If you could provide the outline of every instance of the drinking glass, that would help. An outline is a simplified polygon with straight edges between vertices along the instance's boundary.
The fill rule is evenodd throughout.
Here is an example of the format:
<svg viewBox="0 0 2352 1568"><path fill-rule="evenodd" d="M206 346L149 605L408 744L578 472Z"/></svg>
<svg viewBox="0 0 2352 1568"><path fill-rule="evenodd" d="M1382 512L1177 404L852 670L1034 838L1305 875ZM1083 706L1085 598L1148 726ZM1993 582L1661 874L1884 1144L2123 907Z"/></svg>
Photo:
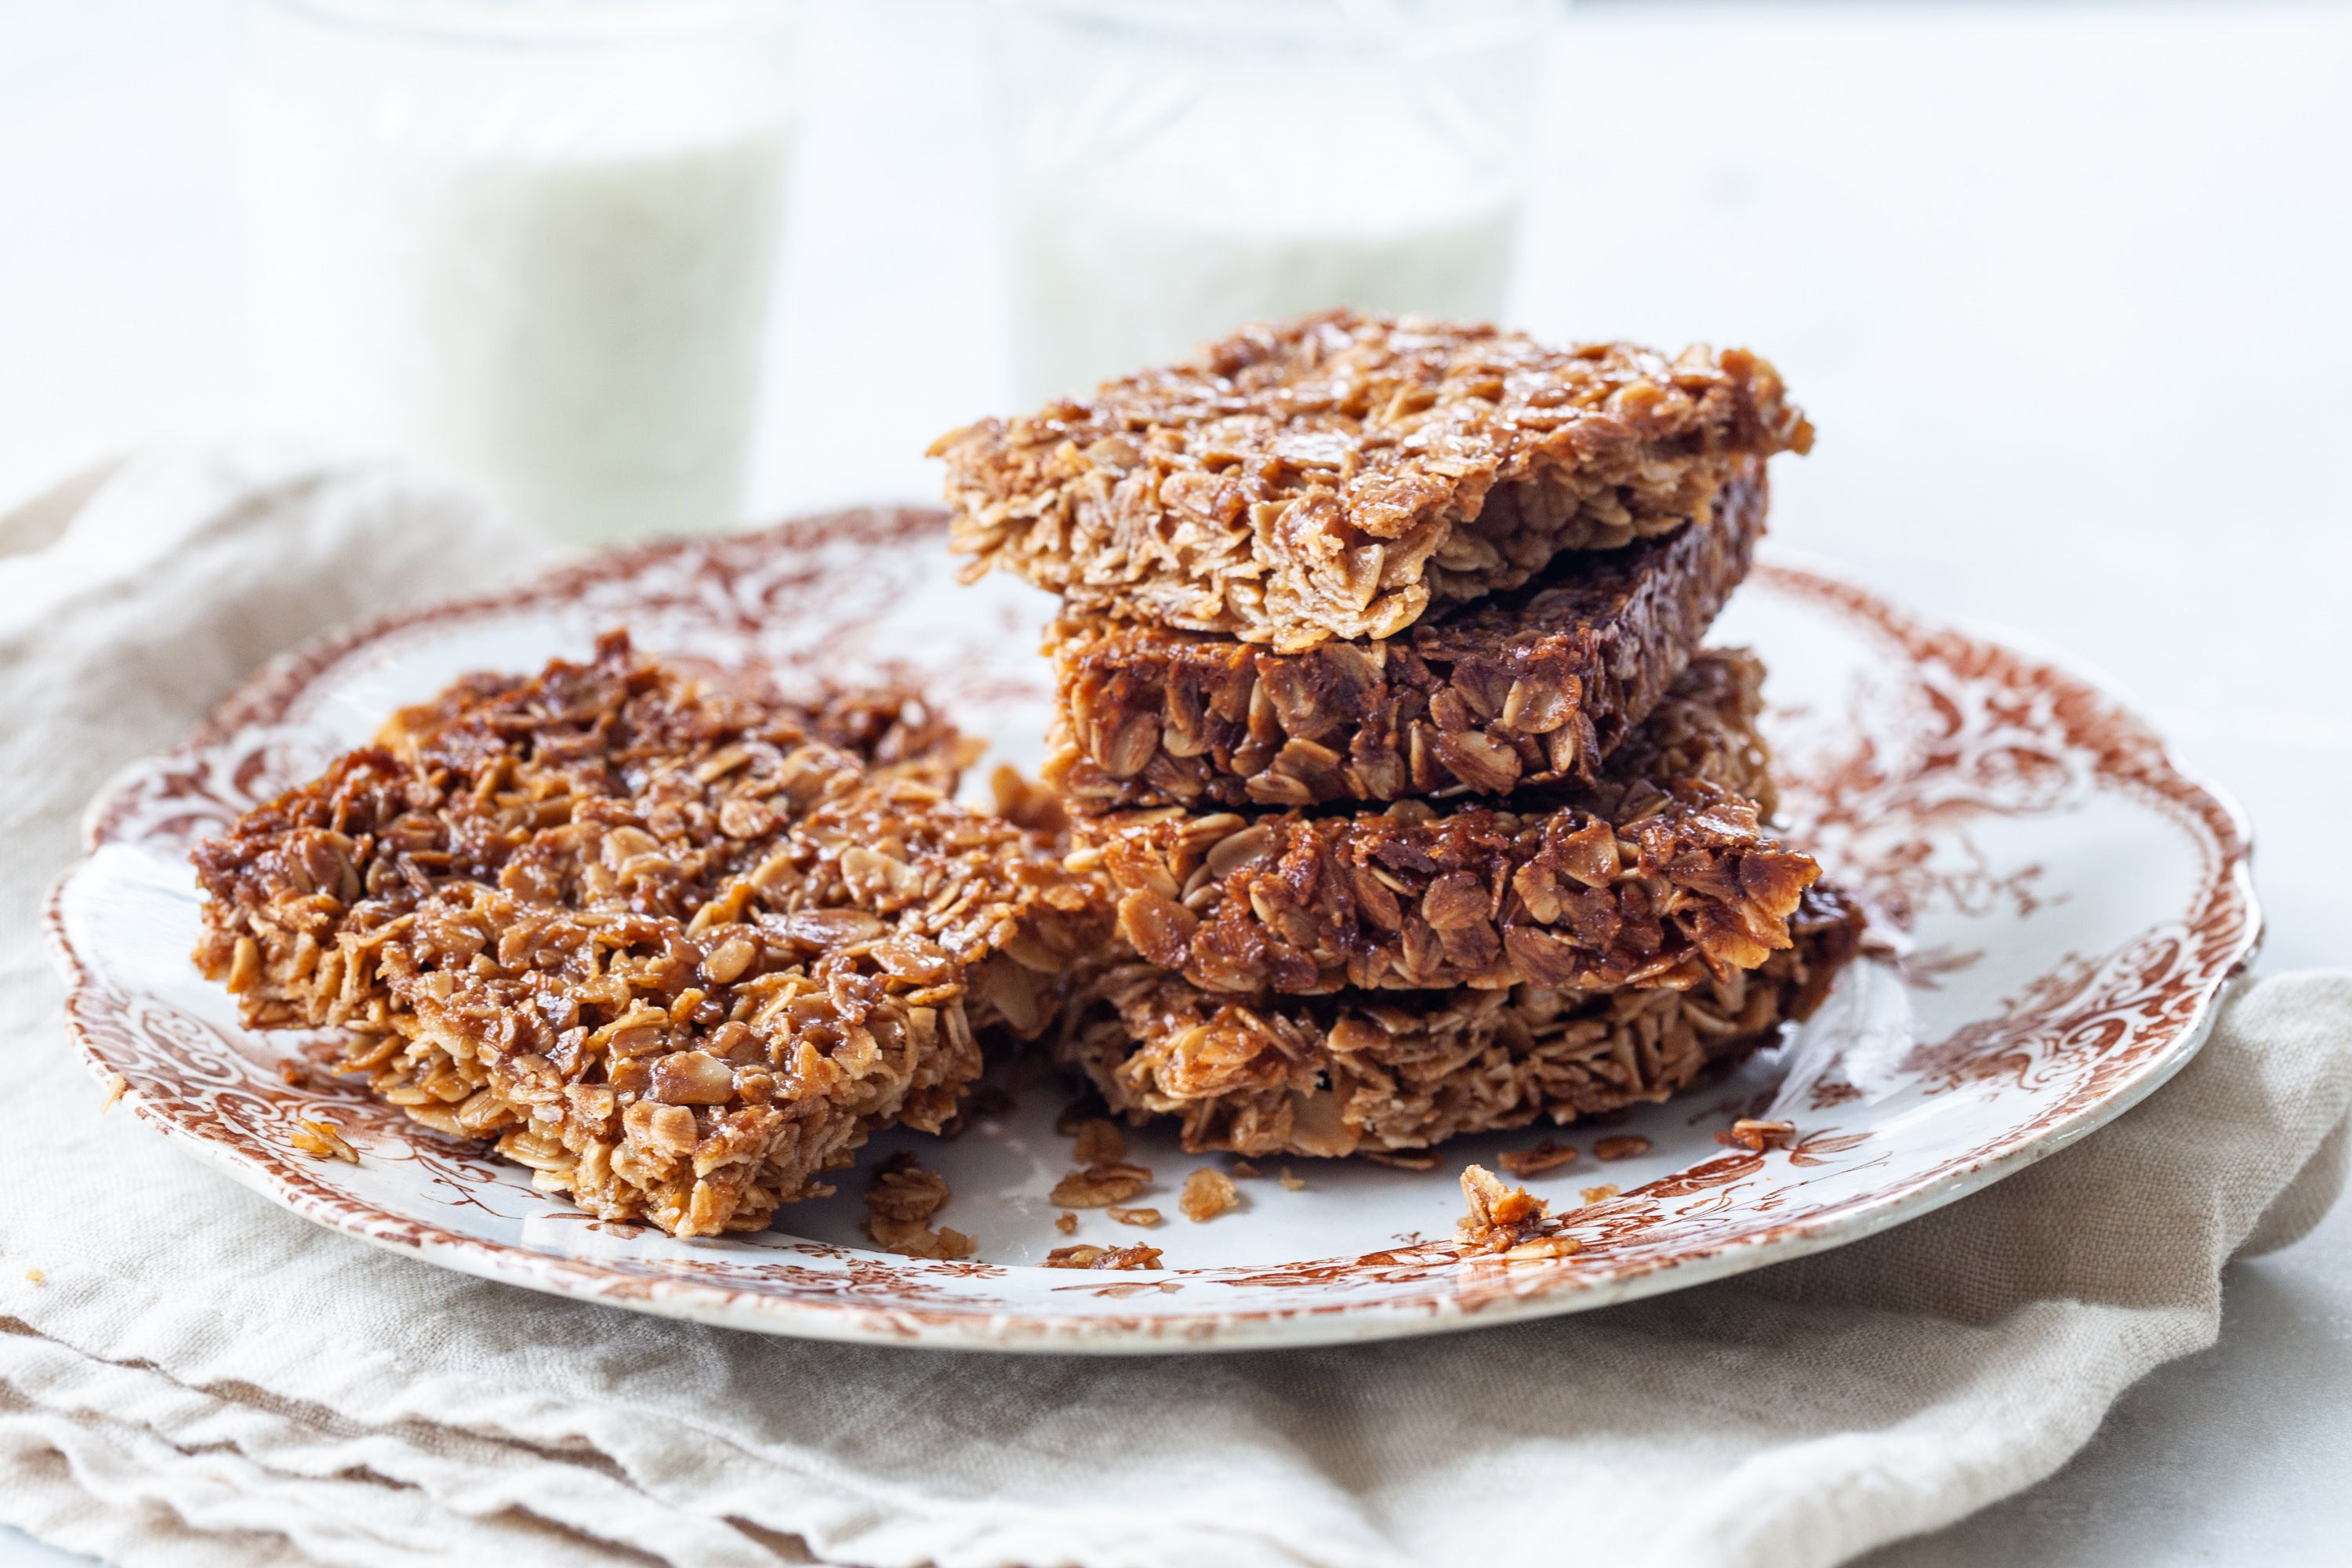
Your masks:
<svg viewBox="0 0 2352 1568"><path fill-rule="evenodd" d="M1477 320L1499 315L1510 276L1523 189L1527 128L1544 37L1561 0L997 0L993 43L1008 201L1010 308L1020 389L1028 399L1084 392L1101 378L1172 357L1243 323L1341 305Z"/></svg>
<svg viewBox="0 0 2352 1568"><path fill-rule="evenodd" d="M406 454L458 473L553 538L585 542L723 527L737 520L777 258L790 139L792 6L787 0L267 0L256 14L247 136L268 400L279 422L333 438Z"/></svg>

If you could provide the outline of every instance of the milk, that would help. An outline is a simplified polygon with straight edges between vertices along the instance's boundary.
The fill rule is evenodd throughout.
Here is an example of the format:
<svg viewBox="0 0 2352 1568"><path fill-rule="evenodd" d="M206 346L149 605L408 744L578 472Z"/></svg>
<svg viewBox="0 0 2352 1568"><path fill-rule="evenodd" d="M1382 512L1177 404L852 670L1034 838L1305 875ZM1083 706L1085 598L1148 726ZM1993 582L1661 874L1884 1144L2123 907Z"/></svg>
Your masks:
<svg viewBox="0 0 2352 1568"><path fill-rule="evenodd" d="M459 473L553 537L583 542L721 527L736 521L756 398L763 328L777 260L789 138L781 96L726 90L732 64L677 48L609 58L594 51L486 58L393 40L362 55L301 47L250 104L248 145L257 224L260 311L274 411L283 422L346 441L407 454Z"/></svg>
<svg viewBox="0 0 2352 1568"><path fill-rule="evenodd" d="M1213 97L1123 146L1097 143L1059 160L1033 146L1015 159L1011 256L1015 362L1028 400L1084 393L1103 378L1173 358L1242 324L1340 305L1485 321L1502 311L1520 210L1513 180L1459 156L1423 128L1313 100L1279 105L1221 103Z"/></svg>

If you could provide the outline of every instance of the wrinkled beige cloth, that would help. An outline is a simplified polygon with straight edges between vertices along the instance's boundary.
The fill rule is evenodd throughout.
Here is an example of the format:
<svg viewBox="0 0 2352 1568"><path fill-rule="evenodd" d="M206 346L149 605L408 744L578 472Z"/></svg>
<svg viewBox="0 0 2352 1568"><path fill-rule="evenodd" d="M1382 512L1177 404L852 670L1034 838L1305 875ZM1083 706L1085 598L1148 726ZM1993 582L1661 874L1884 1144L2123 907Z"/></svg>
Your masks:
<svg viewBox="0 0 2352 1568"><path fill-rule="evenodd" d="M2277 977L2244 988L2194 1064L2118 1124L1989 1191L1872 1240L1714 1286L1562 1320L1373 1347L1134 1361L954 1355L767 1340L563 1301L457 1276L317 1229L207 1172L101 1099L61 1037L58 989L31 935L38 897L75 853L77 812L114 767L184 735L215 700L274 651L401 598L477 587L530 553L460 499L387 470L310 469L259 455L154 453L0 523L0 1039L14 1091L0 1147L0 1518L68 1548L137 1565L535 1563L1181 1564L1822 1564L1950 1521L2050 1473L2087 1439L2116 1394L2154 1365L2215 1340L2224 1260L2300 1237L2336 1195L2352 1076L2352 975Z"/></svg>

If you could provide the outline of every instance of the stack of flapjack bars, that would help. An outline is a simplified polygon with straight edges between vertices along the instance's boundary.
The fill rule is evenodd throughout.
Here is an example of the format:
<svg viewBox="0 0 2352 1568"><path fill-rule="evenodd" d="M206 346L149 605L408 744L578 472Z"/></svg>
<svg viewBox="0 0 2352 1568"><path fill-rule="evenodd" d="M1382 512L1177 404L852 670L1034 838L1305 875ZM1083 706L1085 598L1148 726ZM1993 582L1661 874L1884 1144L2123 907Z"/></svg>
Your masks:
<svg viewBox="0 0 2352 1568"><path fill-rule="evenodd" d="M1023 418L984 421L942 438L956 549L1062 595L1049 641L1058 693L1045 774L1073 818L1069 867L1109 883L1120 940L1085 978L1055 1048L1122 1115L1176 1117L1188 1148L1328 1156L1421 1148L1458 1134L1610 1113L1721 1075L1813 1010L1859 941L1860 920L1806 855L1775 838L1758 658L1703 639L1748 568L1768 512L1767 459L1809 448L1813 432L1769 363L1743 351L1662 353L1619 342L1556 350L1496 328L1335 312L1240 332L1179 365L1139 373Z"/></svg>

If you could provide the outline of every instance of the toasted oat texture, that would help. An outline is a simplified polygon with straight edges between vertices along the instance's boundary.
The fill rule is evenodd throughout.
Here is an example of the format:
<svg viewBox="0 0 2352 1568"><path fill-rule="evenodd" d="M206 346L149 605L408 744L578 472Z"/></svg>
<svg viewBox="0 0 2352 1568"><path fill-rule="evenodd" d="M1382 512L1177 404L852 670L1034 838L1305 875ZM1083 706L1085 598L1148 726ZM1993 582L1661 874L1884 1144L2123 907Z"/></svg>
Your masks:
<svg viewBox="0 0 2352 1568"><path fill-rule="evenodd" d="M1055 1013L1067 961L1101 942L1109 922L1092 887L1065 871L1037 837L952 805L937 785L955 766L932 736L845 699L824 714L644 660L614 636L584 666L559 662L529 681L475 681L395 718L381 737L196 850L205 905L196 963L236 994L247 1026L352 1030L344 1066L421 1123L484 1139L593 1213L692 1236L760 1228L779 1203L814 1194L873 1128L897 1121L937 1131L979 1069L978 1031L1037 1032ZM832 722L863 756L817 737Z"/></svg>
<svg viewBox="0 0 2352 1568"><path fill-rule="evenodd" d="M1498 1156L1496 1163L1509 1174L1524 1177L1545 1173L1552 1170L1577 1162L1580 1152L1573 1146L1560 1144L1548 1136L1533 1147L1526 1150L1507 1152Z"/></svg>
<svg viewBox="0 0 2352 1568"><path fill-rule="evenodd" d="M1758 727L1763 712L1764 666L1748 649L1703 649L1695 655L1663 699L1610 756L1594 785L1571 792L1534 792L1537 799L1548 794L1611 815L1640 811L1673 782L1695 781L1754 804L1759 819L1770 820L1779 800L1770 773L1770 752Z"/></svg>
<svg viewBox="0 0 2352 1568"><path fill-rule="evenodd" d="M795 722L809 738L853 754L871 772L925 782L947 796L955 794L964 771L985 749L985 742L961 733L919 692L904 687L845 687L830 683L807 695L786 696L756 673L708 668L678 662L670 667L679 677L694 680L715 714L741 703L770 718ZM509 708L534 700L546 678L478 671L462 677L429 701L396 710L375 736L377 745L404 753L475 710L504 701ZM598 661L612 648L625 652L625 634L614 634L599 643ZM1003 809L1003 791L999 788L1000 814L1024 826L1034 826ZM484 722L508 721L485 713Z"/></svg>
<svg viewBox="0 0 2352 1568"><path fill-rule="evenodd" d="M983 421L941 438L955 549L1062 594L1070 611L1231 636L1292 652L1336 638L1392 637L1430 610L1523 585L1560 550L1608 548L1708 517L1717 492L1746 458L1809 448L1812 432L1769 364L1746 351L1692 348L1675 359L1634 345L1605 342L1558 351L1492 328L1339 311L1242 331L1175 367L1142 372L1021 419Z"/></svg>
<svg viewBox="0 0 2352 1568"><path fill-rule="evenodd" d="M1333 643L1287 655L1220 637L1088 618L1064 618L1050 636L1060 689L1044 776L1081 814L1153 805L1293 805L1509 792L1527 785L1597 782L1601 762L1661 700L1749 566L1768 507L1762 462L1751 459L1726 488L1713 520L1613 552L1571 557L1520 594L1426 619L1395 638Z"/></svg>
<svg viewBox="0 0 2352 1568"><path fill-rule="evenodd" d="M1132 1121L1175 1116L1187 1150L1328 1156L1427 1146L1461 1134L1523 1127L1540 1119L1560 1124L1667 1097L1731 1068L1813 1011L1860 942L1861 917L1830 889L1815 886L1793 922L1794 943L1757 968L1704 980L1686 990L1561 991L1527 985L1514 990L1239 998L1210 994L1142 963L1126 962L1084 985L1055 1050L1061 1062L1086 1074L1114 1110Z"/></svg>
<svg viewBox="0 0 2352 1568"><path fill-rule="evenodd" d="M1607 767L1601 784L1558 804L1442 810L1414 800L1362 815L1125 813L1077 822L1071 867L1104 869L1119 893L1118 932L1139 955L1212 991L1313 994L1343 988L1677 986L1758 963L1789 943L1786 923L1819 867L1765 835L1758 822L1770 798L1755 725L1759 669L1747 655L1714 655L1695 662L1671 697Z"/></svg>

